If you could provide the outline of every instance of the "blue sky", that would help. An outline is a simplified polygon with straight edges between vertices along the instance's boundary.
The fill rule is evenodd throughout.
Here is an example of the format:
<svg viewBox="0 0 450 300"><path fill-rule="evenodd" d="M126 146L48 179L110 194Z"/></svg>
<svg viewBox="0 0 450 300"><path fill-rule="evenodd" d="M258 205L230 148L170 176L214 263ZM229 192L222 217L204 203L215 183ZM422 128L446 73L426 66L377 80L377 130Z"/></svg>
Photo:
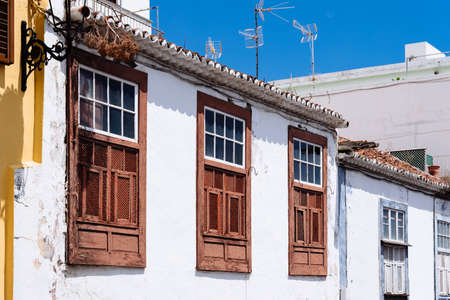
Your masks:
<svg viewBox="0 0 450 300"><path fill-rule="evenodd" d="M404 60L404 43L427 41L442 51L450 50L450 1L388 1L384 0L372 1L309 1L291 0L289 4L296 8L278 13L290 20L295 19L304 24L315 22L318 27L318 38L315 45L316 51L316 73L324 73L400 62ZM204 54L207 37L223 41L223 55L219 62L233 68L253 75L255 71L255 49L246 49L243 37L238 34L238 30L254 27L254 9L256 1L240 1L236 0L220 1L185 1L151 0L151 6L160 6L160 28L166 32L165 36L169 41ZM310 52L308 44L300 44L300 32L272 15L267 14L263 26L265 44L260 49L260 78L268 81L306 75L310 75ZM265 0L265 6L269 7L284 1Z"/></svg>

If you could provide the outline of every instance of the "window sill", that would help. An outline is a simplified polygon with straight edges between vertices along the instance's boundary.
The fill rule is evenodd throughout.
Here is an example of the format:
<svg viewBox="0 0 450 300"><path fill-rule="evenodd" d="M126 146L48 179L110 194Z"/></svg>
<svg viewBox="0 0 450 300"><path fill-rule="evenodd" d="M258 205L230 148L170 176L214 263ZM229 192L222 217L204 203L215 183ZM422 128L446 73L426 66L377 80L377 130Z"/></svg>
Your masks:
<svg viewBox="0 0 450 300"><path fill-rule="evenodd" d="M241 235L233 235L227 234L223 235L217 234L210 232L204 232L203 235L207 237L224 239L233 240L246 241L249 240Z"/></svg>
<svg viewBox="0 0 450 300"><path fill-rule="evenodd" d="M383 244L394 245L410 247L412 247L412 245L406 242L398 241L394 241L385 239L381 239L381 241Z"/></svg>
<svg viewBox="0 0 450 300"><path fill-rule="evenodd" d="M406 297L411 296L407 293L396 294L390 293L386 293L383 295L391 297Z"/></svg>

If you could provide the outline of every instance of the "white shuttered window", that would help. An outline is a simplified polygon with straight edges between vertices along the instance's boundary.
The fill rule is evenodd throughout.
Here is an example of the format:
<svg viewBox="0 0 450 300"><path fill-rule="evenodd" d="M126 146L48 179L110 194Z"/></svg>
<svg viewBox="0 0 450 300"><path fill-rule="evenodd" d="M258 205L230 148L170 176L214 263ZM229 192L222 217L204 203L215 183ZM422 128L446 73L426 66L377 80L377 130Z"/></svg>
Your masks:
<svg viewBox="0 0 450 300"><path fill-rule="evenodd" d="M449 296L450 294L450 256L449 254L439 253L438 256L438 265L440 281L440 295L445 296Z"/></svg>
<svg viewBox="0 0 450 300"><path fill-rule="evenodd" d="M442 221L438 221L437 227L438 251L440 251L438 254L438 263L440 294L442 296L450 296L450 254L448 253L450 249L450 223Z"/></svg>
<svg viewBox="0 0 450 300"><path fill-rule="evenodd" d="M406 247L400 246L390 246L384 245L384 260L385 282L385 294L400 295L406 293Z"/></svg>

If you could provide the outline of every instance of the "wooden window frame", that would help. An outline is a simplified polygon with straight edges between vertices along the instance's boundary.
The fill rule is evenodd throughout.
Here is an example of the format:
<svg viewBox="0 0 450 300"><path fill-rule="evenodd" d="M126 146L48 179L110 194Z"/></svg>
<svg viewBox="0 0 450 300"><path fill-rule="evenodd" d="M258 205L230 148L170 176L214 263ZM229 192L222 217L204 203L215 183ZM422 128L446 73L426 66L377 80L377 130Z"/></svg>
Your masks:
<svg viewBox="0 0 450 300"><path fill-rule="evenodd" d="M327 276L327 222L327 138L289 125L288 130L288 163L289 217L288 225L289 241L289 275L294 276ZM322 240L317 243L312 242L307 244L296 241L294 237L296 233L295 227L296 223L297 209L295 203L295 195L296 191L300 191L308 193L322 194L322 227L318 234L322 233ZM294 180L294 139L303 141L323 147L322 148L322 186L309 184ZM323 264L312 264L312 255L323 258Z"/></svg>
<svg viewBox="0 0 450 300"><path fill-rule="evenodd" d="M247 109L214 97L198 91L197 98L197 219L197 252L196 266L197 270L206 271L218 271L247 273L251 273L251 180L250 173L251 161L251 111ZM206 213L205 204L207 200L204 193L205 185L205 168L209 168L235 174L239 176L245 176L245 202L244 215L239 230L241 234L226 234L220 235L210 231L207 225L209 219ZM245 143L244 162L245 166L241 167L210 159L205 156L205 132L204 117L205 107L211 108L241 119L245 121L244 141ZM215 244L222 249L224 258L211 257L206 255L205 246L205 242L209 244ZM245 247L243 259L233 259L233 252L240 247ZM227 197L224 201L230 201Z"/></svg>
<svg viewBox="0 0 450 300"><path fill-rule="evenodd" d="M14 63L14 0L8 0L8 33L7 31L8 39L8 43L7 47L8 55L0 54L0 64L2 64L9 65Z"/></svg>
<svg viewBox="0 0 450 300"><path fill-rule="evenodd" d="M139 112L138 101L139 97L138 92L139 88L137 84L112 75L90 67L84 65L80 65L79 70L82 69L89 72L93 73L93 89L95 89L95 75L99 75L103 76L107 78L107 89L109 88L109 84L110 80L114 80L119 82L122 84L126 84L132 86L136 89L135 94L135 103L134 101L135 108L134 112L130 110L123 107L118 107L117 105L113 105L109 103L108 99L106 99L106 102L96 99L95 94L91 97L79 95L81 97L87 100L93 104L93 113L92 120L95 124L95 117L94 113L95 109L95 105L99 104L108 108L114 108L121 111L121 125L122 133L121 135L115 134L111 132L100 129L95 128L94 123L92 127L85 125L79 124L80 129L119 139L128 141L138 143L138 132ZM124 134L123 129L124 119L123 114L124 112L131 113L135 115L135 120L134 124L135 128L134 132L135 136L134 138L126 137ZM78 111L79 109L78 116L79 123L81 123L80 104L79 104ZM110 121L108 117L107 127L109 128L110 124ZM123 100L123 88L121 95ZM79 77L81 76L81 72L79 72Z"/></svg>
<svg viewBox="0 0 450 300"><path fill-rule="evenodd" d="M146 267L146 131L147 125L146 121L147 103L147 74L142 72L75 48L72 57L68 58L67 87L68 165L68 220L67 259L69 264L93 265L135 267ZM101 143L106 143L135 150L139 152L137 164L138 168L137 175L138 179L137 188L138 195L137 200L137 225L133 226L126 224L95 224L85 220L79 225L78 208L79 201L77 176L78 160L78 147L79 141L78 136L88 140L94 140ZM137 110L139 114L138 131L138 140L135 142L94 132L80 128L78 117L78 70L80 65L88 67L137 84L139 93ZM108 232L108 247L103 252L79 247L79 240L78 229L94 232L101 230L107 232L110 227L116 228L114 233ZM119 250L112 250L111 246L114 240L112 236L119 233L135 235L138 239L137 252L127 252Z"/></svg>

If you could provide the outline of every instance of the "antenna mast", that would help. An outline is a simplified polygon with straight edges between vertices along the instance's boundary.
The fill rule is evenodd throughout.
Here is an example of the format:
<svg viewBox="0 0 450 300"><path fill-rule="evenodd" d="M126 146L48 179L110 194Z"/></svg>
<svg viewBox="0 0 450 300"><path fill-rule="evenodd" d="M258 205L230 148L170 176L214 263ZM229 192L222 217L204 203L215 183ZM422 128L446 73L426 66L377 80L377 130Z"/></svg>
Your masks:
<svg viewBox="0 0 450 300"><path fill-rule="evenodd" d="M312 80L315 80L314 75L315 75L314 46L314 42L317 38L317 27L315 23L305 25L305 26L301 25L298 21L294 20L293 23L294 28L295 28L301 31L303 35L301 39L301 43L310 43L311 51L311 62Z"/></svg>
<svg viewBox="0 0 450 300"><path fill-rule="evenodd" d="M255 15L255 25L254 29L247 29L243 31L239 31L240 34L246 36L246 43L251 35L254 42L254 46L256 53L256 70L255 77L258 78L259 72L259 52L258 48L262 46L264 43L262 40L262 27L258 25L258 14L264 22L264 12L268 12L286 22L288 23L290 22L272 11L277 10L284 10L294 8L294 6L288 6L290 7L284 6L289 2L283 2L269 8L264 8L264 0L260 0L256 6L254 11ZM246 48L254 48L247 45Z"/></svg>

